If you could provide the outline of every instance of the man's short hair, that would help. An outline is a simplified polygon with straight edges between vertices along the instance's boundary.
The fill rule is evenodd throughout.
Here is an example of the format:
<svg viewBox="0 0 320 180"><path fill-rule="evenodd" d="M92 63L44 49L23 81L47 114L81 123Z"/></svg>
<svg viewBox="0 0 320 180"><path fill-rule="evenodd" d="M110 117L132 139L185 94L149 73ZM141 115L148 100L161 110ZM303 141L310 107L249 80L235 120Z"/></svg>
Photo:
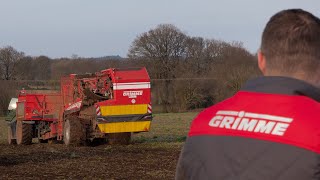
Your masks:
<svg viewBox="0 0 320 180"><path fill-rule="evenodd" d="M262 36L261 51L266 58L267 71L279 71L285 74L290 74L300 72L310 78L315 75L316 72L320 72L320 19L312 14L301 9L290 9L281 11L271 17L265 28Z"/></svg>

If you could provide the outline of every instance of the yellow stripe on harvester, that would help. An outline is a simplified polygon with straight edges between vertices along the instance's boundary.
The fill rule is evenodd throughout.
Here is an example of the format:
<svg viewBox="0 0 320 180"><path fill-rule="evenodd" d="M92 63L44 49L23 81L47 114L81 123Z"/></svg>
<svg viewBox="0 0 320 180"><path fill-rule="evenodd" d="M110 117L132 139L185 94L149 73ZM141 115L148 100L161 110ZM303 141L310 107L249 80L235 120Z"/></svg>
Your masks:
<svg viewBox="0 0 320 180"><path fill-rule="evenodd" d="M140 132L149 131L151 121L139 121L135 122L120 122L112 123L98 124L98 126L101 132L106 133L111 133L130 132Z"/></svg>
<svg viewBox="0 0 320 180"><path fill-rule="evenodd" d="M146 114L147 112L147 104L140 104L138 105L127 105L109 106L100 106L101 114L103 116L120 115L140 114Z"/></svg>

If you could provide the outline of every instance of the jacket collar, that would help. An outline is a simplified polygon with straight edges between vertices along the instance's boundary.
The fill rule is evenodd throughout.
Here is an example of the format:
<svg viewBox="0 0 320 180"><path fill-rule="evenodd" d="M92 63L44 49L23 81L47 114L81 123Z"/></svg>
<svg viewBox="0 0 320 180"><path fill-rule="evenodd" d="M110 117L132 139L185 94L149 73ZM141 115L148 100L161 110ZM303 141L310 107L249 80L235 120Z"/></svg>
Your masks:
<svg viewBox="0 0 320 180"><path fill-rule="evenodd" d="M265 93L277 94L296 95L300 95L309 97L319 102L320 102L320 89L319 89L312 85L301 80L286 77L274 76L262 76L264 77L259 77L255 79L249 80L241 90L242 91L247 91Z"/></svg>

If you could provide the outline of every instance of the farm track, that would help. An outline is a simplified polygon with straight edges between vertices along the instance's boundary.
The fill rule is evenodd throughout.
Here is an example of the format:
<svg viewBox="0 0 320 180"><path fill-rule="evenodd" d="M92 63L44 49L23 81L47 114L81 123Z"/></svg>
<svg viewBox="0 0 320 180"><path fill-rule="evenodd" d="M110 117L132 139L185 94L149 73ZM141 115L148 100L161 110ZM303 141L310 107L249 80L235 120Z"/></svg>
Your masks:
<svg viewBox="0 0 320 180"><path fill-rule="evenodd" d="M0 179L131 179L174 179L174 175L177 161L183 143L136 143L124 146L119 145L115 146L106 145L102 145L94 147L68 147L62 144L35 144L23 146L0 144Z"/></svg>

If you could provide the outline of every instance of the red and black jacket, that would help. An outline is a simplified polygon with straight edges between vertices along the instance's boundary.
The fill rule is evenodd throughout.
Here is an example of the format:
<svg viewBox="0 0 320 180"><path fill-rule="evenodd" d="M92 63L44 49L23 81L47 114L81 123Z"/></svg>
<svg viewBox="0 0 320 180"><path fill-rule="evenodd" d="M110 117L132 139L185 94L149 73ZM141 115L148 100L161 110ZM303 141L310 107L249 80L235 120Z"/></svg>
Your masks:
<svg viewBox="0 0 320 180"><path fill-rule="evenodd" d="M249 81L245 87L232 97L205 110L198 115L192 123L188 137L180 157L177 168L176 179L191 179L200 180L204 179L231 180L241 179L246 180L280 179L289 180L299 180L320 179L320 105L318 101L320 100L320 90L311 85L299 80L282 77L263 77Z"/></svg>

